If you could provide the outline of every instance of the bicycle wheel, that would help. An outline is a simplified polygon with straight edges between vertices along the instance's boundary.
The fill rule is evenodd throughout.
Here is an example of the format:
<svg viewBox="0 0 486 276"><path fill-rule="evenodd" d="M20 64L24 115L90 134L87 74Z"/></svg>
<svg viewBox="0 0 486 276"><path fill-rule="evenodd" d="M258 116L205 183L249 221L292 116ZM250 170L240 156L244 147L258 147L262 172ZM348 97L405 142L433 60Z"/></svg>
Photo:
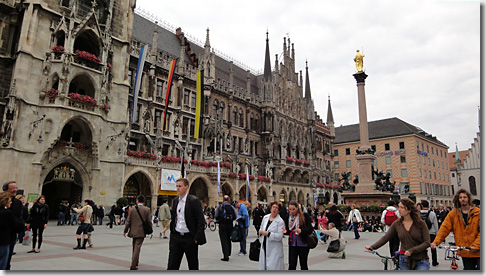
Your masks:
<svg viewBox="0 0 486 276"><path fill-rule="evenodd" d="M211 231L215 231L216 229L216 225L214 221L212 221L209 223L209 227Z"/></svg>
<svg viewBox="0 0 486 276"><path fill-rule="evenodd" d="M204 226L204 230L206 230L208 225L207 221Z"/></svg>

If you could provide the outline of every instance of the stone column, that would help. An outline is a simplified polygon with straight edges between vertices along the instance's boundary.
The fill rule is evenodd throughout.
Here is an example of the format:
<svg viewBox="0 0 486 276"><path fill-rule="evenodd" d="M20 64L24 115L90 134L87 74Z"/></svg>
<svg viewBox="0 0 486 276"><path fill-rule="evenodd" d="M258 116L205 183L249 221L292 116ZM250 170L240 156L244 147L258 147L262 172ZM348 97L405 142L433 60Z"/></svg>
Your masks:
<svg viewBox="0 0 486 276"><path fill-rule="evenodd" d="M365 87L365 80L367 76L364 72L361 72L353 75L357 81L358 95L359 118L360 132L360 145L358 149L362 151L365 151L370 148L369 143L368 123L367 118L366 101L364 85Z"/></svg>

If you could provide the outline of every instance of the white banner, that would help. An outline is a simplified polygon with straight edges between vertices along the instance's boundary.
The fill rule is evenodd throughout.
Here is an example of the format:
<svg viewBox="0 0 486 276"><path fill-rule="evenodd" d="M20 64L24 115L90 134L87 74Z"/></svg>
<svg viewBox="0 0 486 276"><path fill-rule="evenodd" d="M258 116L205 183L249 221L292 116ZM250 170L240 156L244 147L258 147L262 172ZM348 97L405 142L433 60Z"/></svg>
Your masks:
<svg viewBox="0 0 486 276"><path fill-rule="evenodd" d="M176 191L176 180L179 179L181 174L180 170L172 170L162 169L161 172L161 190Z"/></svg>

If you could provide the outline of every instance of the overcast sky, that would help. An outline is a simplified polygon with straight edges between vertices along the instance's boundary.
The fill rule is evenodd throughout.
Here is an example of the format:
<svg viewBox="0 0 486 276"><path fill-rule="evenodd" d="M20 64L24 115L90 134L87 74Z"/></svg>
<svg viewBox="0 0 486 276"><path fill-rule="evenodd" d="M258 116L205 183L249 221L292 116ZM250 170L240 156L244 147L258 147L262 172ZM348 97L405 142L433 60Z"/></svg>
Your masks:
<svg viewBox="0 0 486 276"><path fill-rule="evenodd" d="M326 122L328 94L330 96L336 126L359 123L356 81L352 75L357 71L353 61L357 48L365 54L364 67L367 76L365 89L366 95L368 121L397 117L435 136L449 147L449 151L455 151L456 142L460 150L468 150L478 131L478 108L480 104L480 1L412 1L356 0L323 1L257 0L235 1L220 0L202 1L198 0L164 1L137 0L137 9L142 9L158 18L160 24L170 24L171 28L181 27L185 34L204 42L206 35L206 28L210 28L210 43L213 48L256 70L263 70L266 33L269 32L271 64L274 65L275 54L281 55L283 48L283 38L288 36L295 47L296 71L302 70L305 74L305 63L308 59L311 90L317 112Z"/></svg>

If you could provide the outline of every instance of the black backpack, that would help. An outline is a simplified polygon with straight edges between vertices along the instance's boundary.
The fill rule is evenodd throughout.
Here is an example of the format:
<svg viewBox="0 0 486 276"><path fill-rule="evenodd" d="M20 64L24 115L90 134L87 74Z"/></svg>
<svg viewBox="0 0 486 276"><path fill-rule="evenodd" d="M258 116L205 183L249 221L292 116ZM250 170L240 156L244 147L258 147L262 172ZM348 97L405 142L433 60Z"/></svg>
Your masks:
<svg viewBox="0 0 486 276"><path fill-rule="evenodd" d="M426 213L424 213L420 212L421 218L424 220L427 225L427 226L429 230L432 226L432 222L430 220L429 216L431 212L431 210L430 210Z"/></svg>
<svg viewBox="0 0 486 276"><path fill-rule="evenodd" d="M235 211L233 209L231 205L227 204L219 206L218 215L217 221L220 223L227 224L231 223L236 219L235 215Z"/></svg>

